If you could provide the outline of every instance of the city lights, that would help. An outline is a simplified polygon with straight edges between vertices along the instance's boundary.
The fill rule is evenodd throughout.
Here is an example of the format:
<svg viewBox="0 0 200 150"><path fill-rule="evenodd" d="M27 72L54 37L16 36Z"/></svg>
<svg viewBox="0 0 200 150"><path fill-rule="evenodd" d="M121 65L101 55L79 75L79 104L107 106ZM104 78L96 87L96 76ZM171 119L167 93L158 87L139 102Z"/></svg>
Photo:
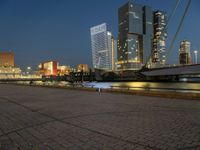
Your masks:
<svg viewBox="0 0 200 150"><path fill-rule="evenodd" d="M196 50L194 51L195 59L195 63L198 64L198 51Z"/></svg>

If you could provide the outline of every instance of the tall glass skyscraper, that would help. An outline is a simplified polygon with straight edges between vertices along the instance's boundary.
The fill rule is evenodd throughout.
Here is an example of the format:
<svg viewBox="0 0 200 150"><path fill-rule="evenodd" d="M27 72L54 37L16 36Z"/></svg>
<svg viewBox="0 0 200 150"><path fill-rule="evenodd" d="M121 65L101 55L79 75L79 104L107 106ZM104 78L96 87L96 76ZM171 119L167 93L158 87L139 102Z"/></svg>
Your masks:
<svg viewBox="0 0 200 150"><path fill-rule="evenodd" d="M107 26L106 23L104 23L93 27L90 29L91 35L91 42L92 52L93 68L101 69L106 70L114 70L114 66L113 65L115 64L114 59L115 51L115 47L116 45L113 38L112 33L107 30Z"/></svg>
<svg viewBox="0 0 200 150"><path fill-rule="evenodd" d="M148 60L152 50L153 32L153 12L151 8L147 6L140 5L130 1L121 7L119 8L118 13L119 26L118 41L118 68L124 70L136 70L141 69L142 65L144 65Z"/></svg>
<svg viewBox="0 0 200 150"><path fill-rule="evenodd" d="M167 32L166 25L167 17L165 12L161 11L157 10L159 11L154 12L154 34L153 47L152 66L156 67L160 67L166 65L166 44Z"/></svg>

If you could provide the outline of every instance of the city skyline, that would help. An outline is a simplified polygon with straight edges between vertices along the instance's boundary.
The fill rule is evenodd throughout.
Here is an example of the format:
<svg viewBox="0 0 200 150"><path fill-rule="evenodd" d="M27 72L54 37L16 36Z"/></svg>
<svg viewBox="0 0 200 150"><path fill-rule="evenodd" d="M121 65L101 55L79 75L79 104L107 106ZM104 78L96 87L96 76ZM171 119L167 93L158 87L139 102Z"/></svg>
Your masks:
<svg viewBox="0 0 200 150"><path fill-rule="evenodd" d="M47 5L45 0L40 3L36 0L28 3L23 0L16 2L11 0L9 1L1 1L0 4L1 11L0 16L2 23L0 26L0 51L11 50L15 52L16 56L16 64L23 67L30 66L30 65L35 67L41 62L45 60L57 60L62 64L68 64L72 66L81 63L86 63L92 66L92 57L91 52L89 28L97 24L104 22L108 24L115 38L117 38L118 24L117 26L118 18L117 12L119 7L126 3L128 1L114 1L106 2L108 1L94 2L90 1L78 2L66 2L62 1L58 2L48 1ZM199 30L195 31L200 24L198 20L198 7L200 4L199 0L193 0L192 4L183 26L182 31L177 40L174 48L174 52L171 57L171 63L178 62L178 52L180 41L186 39L190 41L192 45L191 50L199 49L199 45L198 35L200 35ZM148 2L144 0L135 0L136 3L147 5L155 9L159 9L167 12L167 16L175 3L175 0L172 2L166 2L166 6L157 0L152 0ZM169 37L167 39L167 44L170 41L175 29L168 28ZM74 8L78 9L74 14L70 13ZM169 24L172 26L176 23L176 27L178 22L173 22ZM87 7L81 8L82 4ZM185 4L186 0L181 2ZM190 23L195 20L197 22ZM102 8L104 8L102 13ZM180 12L178 14L179 17ZM79 42L79 44L75 43ZM193 53L192 56L194 58Z"/></svg>

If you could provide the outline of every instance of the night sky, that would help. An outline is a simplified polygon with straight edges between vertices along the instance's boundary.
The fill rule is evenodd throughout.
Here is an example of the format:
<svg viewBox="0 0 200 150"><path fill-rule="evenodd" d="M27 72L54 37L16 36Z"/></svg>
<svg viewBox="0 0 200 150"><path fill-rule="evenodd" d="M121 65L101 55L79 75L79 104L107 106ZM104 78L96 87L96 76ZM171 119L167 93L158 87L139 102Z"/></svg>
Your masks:
<svg viewBox="0 0 200 150"><path fill-rule="evenodd" d="M91 60L90 27L106 22L109 26L110 30L117 39L118 25L117 9L129 0L52 0L0 0L0 51L9 50L13 50L15 53L16 65L21 67L30 66L36 67L40 62L48 60L58 60L61 65L67 65L75 66L80 63L88 63L91 67ZM178 48L180 40L187 39L192 42L192 49L200 49L200 5L200 0L192 0L192 4L180 34L177 39L173 52L170 58L170 63L176 63L178 60ZM159 9L170 13L175 3L175 0L135 0L135 2L151 6L155 10ZM168 31L168 37L167 42L170 42L180 19L180 14L183 14L183 8L188 0L181 0L181 5L178 10L178 12L171 22Z"/></svg>

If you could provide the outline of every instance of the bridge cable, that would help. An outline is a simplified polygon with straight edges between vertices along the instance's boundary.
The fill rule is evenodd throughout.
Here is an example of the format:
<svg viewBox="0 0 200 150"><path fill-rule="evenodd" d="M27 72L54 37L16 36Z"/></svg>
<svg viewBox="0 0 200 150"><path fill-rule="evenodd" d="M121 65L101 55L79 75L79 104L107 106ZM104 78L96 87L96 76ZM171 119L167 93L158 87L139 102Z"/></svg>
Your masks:
<svg viewBox="0 0 200 150"><path fill-rule="evenodd" d="M171 20L174 16L179 5L181 0L176 0L176 2L169 17L167 20L166 25L164 27L163 31L166 30ZM152 50L150 55L147 60L146 64L144 66L145 68L151 59L153 55L154 51ZM160 40L162 36L163 36L164 32L162 32L160 38L159 36Z"/></svg>
<svg viewBox="0 0 200 150"><path fill-rule="evenodd" d="M176 3L171 14L170 15L166 23L165 29L166 28L171 20L172 17L173 19L173 15L174 16L177 9L180 3L180 0L176 0Z"/></svg>
<svg viewBox="0 0 200 150"><path fill-rule="evenodd" d="M193 0L189 0L187 6L181 19L180 23L176 32L171 43L169 50L167 54L166 60L167 59L168 59L174 46L174 44L180 31L183 24L185 18L187 14L191 4L191 1Z"/></svg>

